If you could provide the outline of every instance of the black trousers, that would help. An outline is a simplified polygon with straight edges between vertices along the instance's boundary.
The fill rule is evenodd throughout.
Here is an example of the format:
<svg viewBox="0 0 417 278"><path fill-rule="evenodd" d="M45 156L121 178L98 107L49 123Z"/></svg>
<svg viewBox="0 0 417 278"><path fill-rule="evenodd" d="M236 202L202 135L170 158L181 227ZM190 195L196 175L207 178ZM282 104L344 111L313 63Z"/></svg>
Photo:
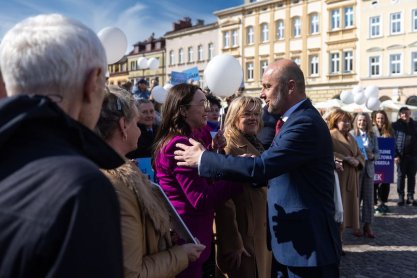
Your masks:
<svg viewBox="0 0 417 278"><path fill-rule="evenodd" d="M276 261L273 256L272 263L271 278L330 278L336 278L340 276L339 269L339 264L333 264L324 266L314 267L292 267L283 265Z"/></svg>
<svg viewBox="0 0 417 278"><path fill-rule="evenodd" d="M377 200L384 203L388 202L388 198L390 190L390 184L388 183L380 183L378 184L374 184L374 204L377 205Z"/></svg>
<svg viewBox="0 0 417 278"><path fill-rule="evenodd" d="M400 159L400 163L397 167L397 191L400 198L405 198L405 180L407 177L407 196L413 197L415 190L415 177L417 170L417 157L413 156L405 156Z"/></svg>

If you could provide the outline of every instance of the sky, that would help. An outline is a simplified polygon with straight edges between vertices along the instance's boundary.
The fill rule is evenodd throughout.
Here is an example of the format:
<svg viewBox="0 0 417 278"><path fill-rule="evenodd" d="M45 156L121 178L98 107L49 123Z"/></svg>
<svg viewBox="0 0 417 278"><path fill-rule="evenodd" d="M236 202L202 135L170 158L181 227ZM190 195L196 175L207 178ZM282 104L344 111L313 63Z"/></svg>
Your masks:
<svg viewBox="0 0 417 278"><path fill-rule="evenodd" d="M18 22L27 17L45 13L59 13L78 20L85 24L97 33L102 29L110 26L120 28L126 34L128 41L128 52L132 49L134 43L146 39L153 33L155 33L155 37L159 37L172 30L172 23L186 16L191 17L193 25L199 19L203 19L207 23L215 22L216 18L212 12L238 6L243 4L244 0L29 0L10 0L8 1L2 1L0 12L0 40L8 30Z"/></svg>

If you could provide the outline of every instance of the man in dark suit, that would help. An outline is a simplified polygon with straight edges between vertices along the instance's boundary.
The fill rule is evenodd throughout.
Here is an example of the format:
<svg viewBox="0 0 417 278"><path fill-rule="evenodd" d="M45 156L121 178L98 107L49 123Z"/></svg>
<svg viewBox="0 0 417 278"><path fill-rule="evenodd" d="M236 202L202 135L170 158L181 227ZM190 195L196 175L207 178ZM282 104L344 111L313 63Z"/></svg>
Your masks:
<svg viewBox="0 0 417 278"><path fill-rule="evenodd" d="M268 181L268 211L269 229L272 236L271 245L275 259L286 267L288 277L338 277L341 246L337 225L334 219L335 208L333 199L334 183L334 167L332 143L328 128L317 111L306 97L304 77L299 67L291 60L282 59L271 64L263 75L261 97L265 100L270 113L283 115L282 119L284 123L275 137L271 147L259 157L233 157L205 151L199 143L190 139L191 146L178 144L179 150L176 151L176 159L180 160L178 165L199 166L199 172L201 176L235 180L248 180L260 184L266 180Z"/></svg>
<svg viewBox="0 0 417 278"><path fill-rule="evenodd" d="M136 150L131 152L127 154L127 157L133 159L137 158L150 157L152 156L152 148L158 127L155 123L155 111L154 104L150 100L146 99L137 100L137 105L139 114L138 121L138 126L141 130L141 134L138 140L138 146Z"/></svg>

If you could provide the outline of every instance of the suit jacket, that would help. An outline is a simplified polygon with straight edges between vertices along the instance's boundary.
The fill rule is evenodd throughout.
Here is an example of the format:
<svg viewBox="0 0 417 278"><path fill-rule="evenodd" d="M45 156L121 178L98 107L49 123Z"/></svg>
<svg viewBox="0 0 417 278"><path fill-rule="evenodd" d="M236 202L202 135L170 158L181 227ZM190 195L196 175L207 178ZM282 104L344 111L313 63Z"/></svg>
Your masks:
<svg viewBox="0 0 417 278"><path fill-rule="evenodd" d="M338 228L334 218L335 208L333 199L334 187L334 167L332 143L328 128L318 112L312 105L310 101L306 100L292 113L275 138L270 148L259 157L241 157L225 156L206 151L202 154L199 172L201 176L261 183L268 179L268 198L269 228L272 236L271 243L274 256L281 263L288 266L308 267L322 266L339 262L341 246Z"/></svg>
<svg viewBox="0 0 417 278"><path fill-rule="evenodd" d="M137 124L141 131L141 134L138 140L138 148L134 151L128 153L127 157L131 159L139 158L144 157L152 157L153 153L152 152L152 148L157 131L158 127L157 125L153 125L152 127L152 131L148 131L144 124Z"/></svg>

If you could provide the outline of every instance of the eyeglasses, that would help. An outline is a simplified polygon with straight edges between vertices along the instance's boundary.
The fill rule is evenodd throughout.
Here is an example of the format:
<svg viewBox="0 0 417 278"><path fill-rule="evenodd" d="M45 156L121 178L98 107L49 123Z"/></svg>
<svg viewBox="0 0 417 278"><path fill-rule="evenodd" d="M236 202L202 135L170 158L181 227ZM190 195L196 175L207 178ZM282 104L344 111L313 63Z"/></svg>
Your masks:
<svg viewBox="0 0 417 278"><path fill-rule="evenodd" d="M252 112L247 111L243 112L240 116L243 118L248 118L253 117L257 118L261 115L260 114L259 112Z"/></svg>
<svg viewBox="0 0 417 278"><path fill-rule="evenodd" d="M204 102L203 102L199 104L187 104L187 106L197 106L204 107L204 109L210 109L210 107L211 105L209 100L205 99Z"/></svg>

